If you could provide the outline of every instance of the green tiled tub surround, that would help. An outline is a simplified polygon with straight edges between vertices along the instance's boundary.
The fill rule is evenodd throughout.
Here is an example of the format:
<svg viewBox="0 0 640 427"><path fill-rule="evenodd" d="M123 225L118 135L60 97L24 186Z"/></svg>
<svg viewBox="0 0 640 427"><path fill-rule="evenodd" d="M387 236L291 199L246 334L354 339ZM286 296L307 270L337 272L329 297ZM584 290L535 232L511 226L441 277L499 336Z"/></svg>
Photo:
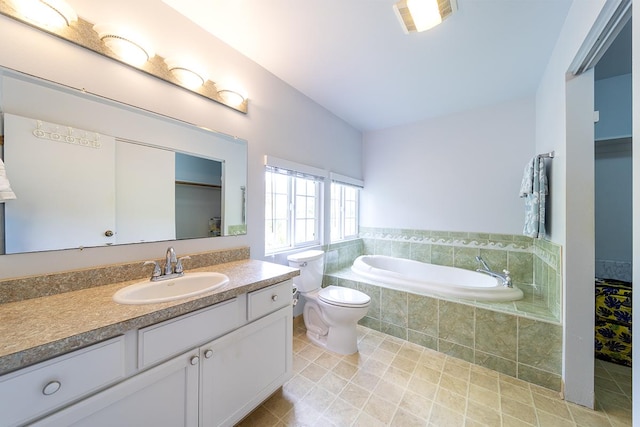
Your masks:
<svg viewBox="0 0 640 427"><path fill-rule="evenodd" d="M356 257L361 254L376 255L385 255L411 259L423 262L474 270L479 266L474 257L479 255L496 271L509 270L513 281L526 294L523 299L514 303L500 304L490 303L489 306L499 310L523 313L543 320L560 321L562 304L562 279L560 246L544 240L534 239L525 236L482 233L397 229L374 228L361 228L360 234L361 242L351 241L349 245L349 252L340 246L331 245L327 248L328 254L335 251L340 253L340 262L329 264L326 271L330 273L348 268Z"/></svg>
<svg viewBox="0 0 640 427"><path fill-rule="evenodd" d="M560 324L528 318L512 313L505 313L482 307L389 289L368 283L340 278L335 275L327 275L329 283L359 290L368 294L372 301L367 316L359 322L368 327L505 374L557 391L561 391L562 343L562 328Z"/></svg>
<svg viewBox="0 0 640 427"><path fill-rule="evenodd" d="M361 322L365 326L521 379L557 391L561 390L562 340L561 314L562 292L561 247L553 243L518 235L377 228L361 228L360 239L326 246L327 257L324 282L361 290L371 297L372 301L368 314ZM525 296L521 301L502 303L484 303L419 295L384 288L357 276L350 271L350 267L356 257L365 254L394 256L430 263L475 270L478 266L474 257L480 255L495 270L509 269L515 285L524 290Z"/></svg>

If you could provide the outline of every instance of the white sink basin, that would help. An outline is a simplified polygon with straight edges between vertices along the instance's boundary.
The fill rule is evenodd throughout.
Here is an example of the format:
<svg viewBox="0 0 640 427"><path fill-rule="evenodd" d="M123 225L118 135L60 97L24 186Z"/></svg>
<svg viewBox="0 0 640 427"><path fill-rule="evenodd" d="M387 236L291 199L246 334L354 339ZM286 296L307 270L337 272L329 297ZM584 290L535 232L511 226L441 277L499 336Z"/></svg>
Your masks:
<svg viewBox="0 0 640 427"><path fill-rule="evenodd" d="M210 272L195 272L193 273L186 273L181 277L153 282L149 280L130 285L117 291L113 296L114 301L121 304L146 304L170 301L194 296L211 291L228 283L230 279L225 275L220 273Z"/></svg>

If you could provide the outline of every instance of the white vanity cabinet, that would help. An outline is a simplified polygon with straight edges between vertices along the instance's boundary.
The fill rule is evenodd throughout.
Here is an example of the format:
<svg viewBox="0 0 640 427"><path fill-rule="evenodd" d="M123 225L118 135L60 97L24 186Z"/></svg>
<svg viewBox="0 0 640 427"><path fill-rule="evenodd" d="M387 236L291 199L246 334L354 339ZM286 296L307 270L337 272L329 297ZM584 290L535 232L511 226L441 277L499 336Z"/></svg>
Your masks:
<svg viewBox="0 0 640 427"><path fill-rule="evenodd" d="M292 364L292 310L290 306L281 309L211 343L201 347L200 410L200 427L224 426L230 426L239 421L284 383L290 377Z"/></svg>
<svg viewBox="0 0 640 427"><path fill-rule="evenodd" d="M151 369L134 376L108 389L32 424L39 427L60 427L64 426L87 427L139 426L170 427L180 426L189 427L198 427L198 390L199 372L198 361L191 352L176 357Z"/></svg>
<svg viewBox="0 0 640 427"><path fill-rule="evenodd" d="M115 385L38 421L35 426L136 426L151 425L155 427L196 426L230 426L239 421L290 378L292 370L292 284L290 280L260 290L241 295L208 308L136 331L138 373Z"/></svg>

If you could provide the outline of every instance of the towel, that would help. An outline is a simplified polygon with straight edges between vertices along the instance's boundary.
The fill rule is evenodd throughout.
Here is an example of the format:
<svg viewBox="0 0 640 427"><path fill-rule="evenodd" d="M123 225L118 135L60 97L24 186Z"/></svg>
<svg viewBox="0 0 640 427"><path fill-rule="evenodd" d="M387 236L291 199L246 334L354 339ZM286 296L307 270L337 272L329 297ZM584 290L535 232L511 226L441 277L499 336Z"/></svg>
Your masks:
<svg viewBox="0 0 640 427"><path fill-rule="evenodd" d="M0 161L0 204L7 200L16 199L16 196L12 190L10 183L7 177L5 167L1 158Z"/></svg>
<svg viewBox="0 0 640 427"><path fill-rule="evenodd" d="M525 198L525 222L523 230L524 235L535 238L544 238L546 234L545 225L546 203L546 196L548 193L548 188L544 158L536 156L529 161L525 167L519 195L521 198Z"/></svg>

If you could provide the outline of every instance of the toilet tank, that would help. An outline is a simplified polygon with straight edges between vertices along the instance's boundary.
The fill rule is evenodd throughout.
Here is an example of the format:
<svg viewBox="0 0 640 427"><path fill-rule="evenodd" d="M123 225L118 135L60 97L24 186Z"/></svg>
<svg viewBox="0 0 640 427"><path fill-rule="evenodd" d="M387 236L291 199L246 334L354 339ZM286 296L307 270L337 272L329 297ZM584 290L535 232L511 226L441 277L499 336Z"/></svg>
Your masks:
<svg viewBox="0 0 640 427"><path fill-rule="evenodd" d="M322 280L324 269L324 252L320 250L310 250L299 253L290 255L287 257L289 266L300 269L300 276L294 277L293 282L300 292L309 292L320 288L322 284Z"/></svg>

